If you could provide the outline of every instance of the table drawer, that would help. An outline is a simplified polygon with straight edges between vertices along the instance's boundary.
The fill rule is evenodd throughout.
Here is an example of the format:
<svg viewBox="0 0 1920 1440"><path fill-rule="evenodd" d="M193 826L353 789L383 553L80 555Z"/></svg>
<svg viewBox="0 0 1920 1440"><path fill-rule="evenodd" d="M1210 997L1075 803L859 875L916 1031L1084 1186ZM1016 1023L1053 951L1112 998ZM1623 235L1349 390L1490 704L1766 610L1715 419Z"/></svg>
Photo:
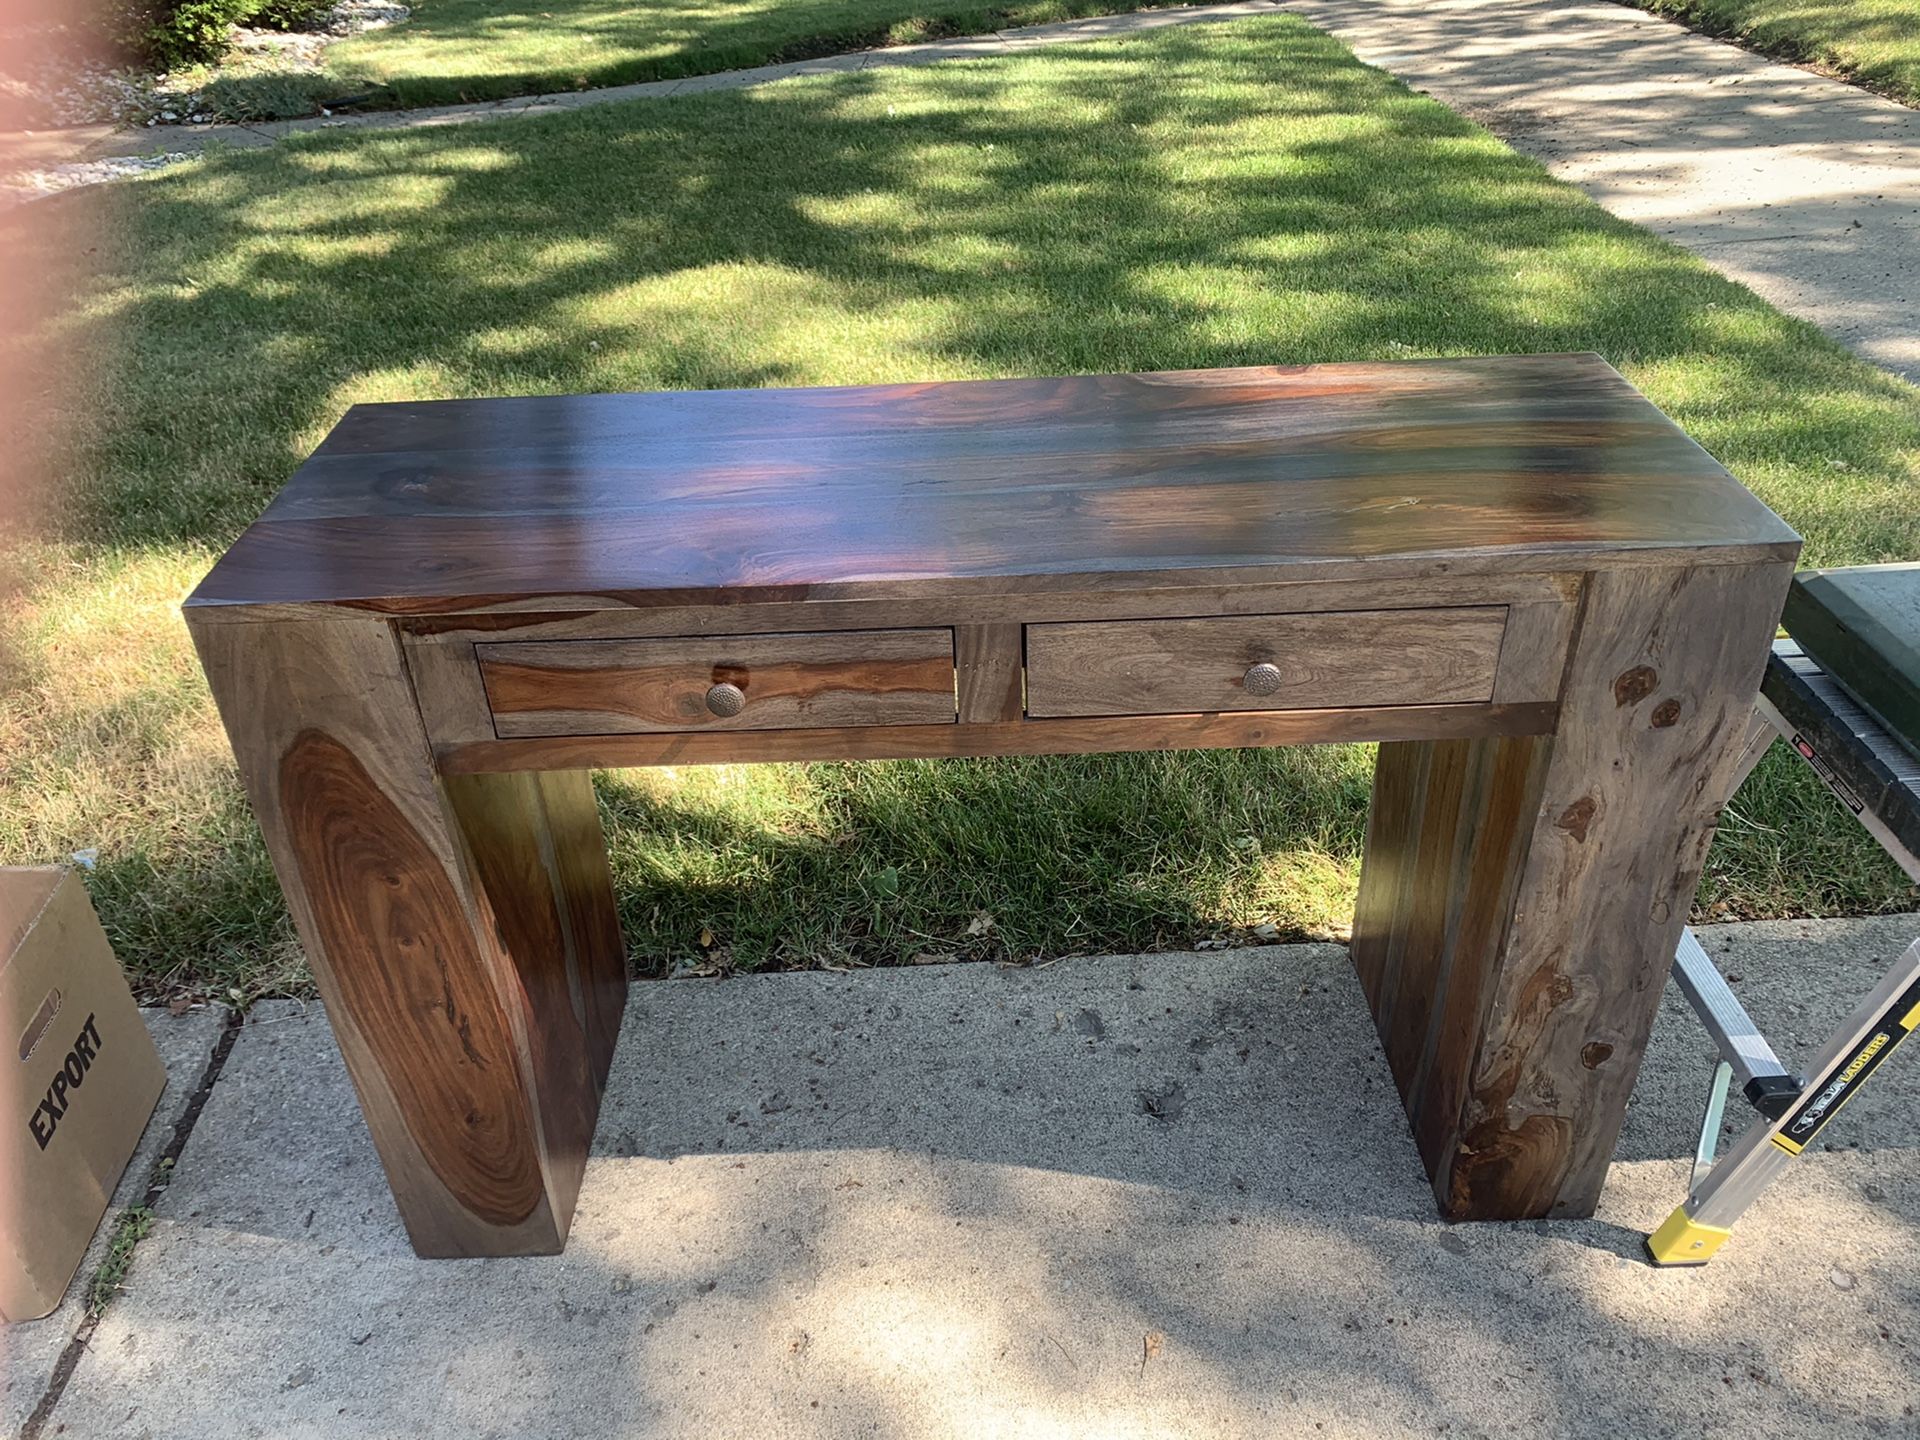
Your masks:
<svg viewBox="0 0 1920 1440"><path fill-rule="evenodd" d="M575 735L954 723L956 716L953 631L930 629L478 644L474 646L496 733L503 738Z"/></svg>
<svg viewBox="0 0 1920 1440"><path fill-rule="evenodd" d="M1036 717L1198 713L1258 709L1309 709L1480 702L1491 700L1507 614L1505 606L1345 612L1029 625L1026 632L1027 714Z"/></svg>

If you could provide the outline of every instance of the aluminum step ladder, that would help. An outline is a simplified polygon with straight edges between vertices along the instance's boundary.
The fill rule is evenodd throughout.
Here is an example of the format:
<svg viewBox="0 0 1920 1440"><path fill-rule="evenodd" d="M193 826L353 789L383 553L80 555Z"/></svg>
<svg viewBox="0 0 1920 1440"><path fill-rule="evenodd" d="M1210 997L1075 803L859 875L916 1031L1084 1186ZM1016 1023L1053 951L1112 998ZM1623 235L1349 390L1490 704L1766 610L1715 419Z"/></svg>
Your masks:
<svg viewBox="0 0 1920 1440"><path fill-rule="evenodd" d="M1705 1110L1688 1197L1645 1242L1655 1265L1704 1265L1729 1237L1733 1225L1762 1192L1816 1137L1898 1046L1920 1027L1920 938L1915 941L1821 1048L1805 1079L1787 1070L1690 929L1686 929L1676 953L1674 979L1721 1051ZM1908 874L1920 883L1920 764L1791 641L1779 641L1768 665L1741 769L1742 781L1778 736L1783 738ZM1733 1080L1758 1115L1723 1158L1715 1159L1718 1140Z"/></svg>

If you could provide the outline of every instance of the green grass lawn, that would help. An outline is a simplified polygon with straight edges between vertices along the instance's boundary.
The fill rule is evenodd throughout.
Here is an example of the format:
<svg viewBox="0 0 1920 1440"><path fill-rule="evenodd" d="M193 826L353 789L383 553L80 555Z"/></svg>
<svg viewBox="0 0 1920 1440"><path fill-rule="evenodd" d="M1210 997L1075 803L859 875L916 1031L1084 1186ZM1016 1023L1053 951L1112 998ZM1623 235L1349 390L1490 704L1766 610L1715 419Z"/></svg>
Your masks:
<svg viewBox="0 0 1920 1440"><path fill-rule="evenodd" d="M1781 58L1814 64L1912 105L1920 105L1920 0L1628 0L1644 9L1667 16L1710 34L1727 37Z"/></svg>
<svg viewBox="0 0 1920 1440"><path fill-rule="evenodd" d="M21 596L2 613L16 679L0 709L0 858L42 860L97 847L93 890L124 961L151 984L266 991L302 983L280 903L174 606L351 402L436 396L832 383L1578 349L1601 351L1805 533L1809 564L1920 556L1920 396L1647 233L1618 221L1448 110L1399 86L1298 21L1278 16L978 62L845 76L480 127L335 135L189 163L124 188L47 202L94 253L85 294L28 344L71 342L91 356L70 399L59 537L19 558ZM1350 913L1371 760L1364 747L1296 751L626 772L600 779L630 943L643 969L712 960L754 966L1171 946L1261 922L1293 935L1339 933ZM1775 756L1745 789L1715 844L1701 905L1714 918L1920 908L1920 897L1805 775ZM14 214L0 220L10 256L59 245Z"/></svg>
<svg viewBox="0 0 1920 1440"><path fill-rule="evenodd" d="M581 0L416 0L409 21L336 43L326 53L324 74L303 74L239 58L205 73L202 88L221 112L242 118L311 113L316 104L334 96L366 95L362 108L413 107L678 78L1061 20L1178 5L1181 0L919 0Z"/></svg>

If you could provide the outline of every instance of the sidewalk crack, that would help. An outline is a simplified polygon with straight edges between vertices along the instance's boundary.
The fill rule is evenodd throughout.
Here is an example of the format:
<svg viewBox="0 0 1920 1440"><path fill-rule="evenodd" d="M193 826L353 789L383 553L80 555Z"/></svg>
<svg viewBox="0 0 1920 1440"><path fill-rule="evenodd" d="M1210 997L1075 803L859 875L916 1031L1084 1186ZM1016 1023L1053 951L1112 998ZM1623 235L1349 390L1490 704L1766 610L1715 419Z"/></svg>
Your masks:
<svg viewBox="0 0 1920 1440"><path fill-rule="evenodd" d="M168 1143L155 1162L147 1190L140 1200L123 1213L151 1212L168 1190L177 1163L245 1021L243 1011L231 1012L194 1092L177 1121ZM18 1432L18 1440L39 1440L106 1310L105 1304L90 1304L87 1315L58 1360L45 1393Z"/></svg>

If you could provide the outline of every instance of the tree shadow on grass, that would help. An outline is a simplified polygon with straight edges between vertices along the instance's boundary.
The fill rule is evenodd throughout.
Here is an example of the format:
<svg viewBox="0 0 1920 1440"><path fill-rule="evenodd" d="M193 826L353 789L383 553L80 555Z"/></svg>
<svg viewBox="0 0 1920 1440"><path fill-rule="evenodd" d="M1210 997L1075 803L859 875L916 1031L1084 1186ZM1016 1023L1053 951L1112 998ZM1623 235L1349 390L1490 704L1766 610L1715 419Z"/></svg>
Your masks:
<svg viewBox="0 0 1920 1440"><path fill-rule="evenodd" d="M1895 505L1920 429L1913 396L1676 249L1612 218L1440 106L1408 92L1292 18L1270 17L978 62L842 76L481 126L303 137L266 152L220 157L140 184L121 221L95 236L98 278L70 325L111 360L78 391L86 408L63 520L67 539L87 547L222 545L254 517L349 402L424 397L851 382L1593 349L1622 364L1807 533L1814 563L1920 551L1920 513ZM1134 901L1140 872L1115 859L1099 893L1074 896L1087 949L1156 942L1206 910L1204 899ZM1038 910L1046 903L1002 864L974 887L983 907ZM983 787L954 806L997 806L1005 783L1053 761L966 770ZM848 877L889 863L876 849L813 898L823 908L849 900ZM1180 838L1201 851L1227 843L1220 823L1195 815ZM1192 780L1233 762L1204 754L1181 759ZM853 805L854 846L866 846L878 817ZM1354 828L1363 801L1357 790L1332 797ZM205 836L163 836L184 861ZM1825 467L1828 448L1844 452L1845 484ZM789 863L777 883L825 872Z"/></svg>
<svg viewBox="0 0 1920 1440"><path fill-rule="evenodd" d="M1823 444L1846 438L1797 398L1821 383L1913 422L1911 397L1848 364L1833 347L1687 256L1610 217L1443 108L1406 92L1297 23L1278 18L985 62L815 80L505 124L305 139L144 185L106 264L99 320L123 338L70 533L125 542L226 541L264 505L322 429L354 398L803 383L1592 349L1627 365L1711 367L1712 393L1680 396L1680 408L1749 410L1800 425Z"/></svg>

